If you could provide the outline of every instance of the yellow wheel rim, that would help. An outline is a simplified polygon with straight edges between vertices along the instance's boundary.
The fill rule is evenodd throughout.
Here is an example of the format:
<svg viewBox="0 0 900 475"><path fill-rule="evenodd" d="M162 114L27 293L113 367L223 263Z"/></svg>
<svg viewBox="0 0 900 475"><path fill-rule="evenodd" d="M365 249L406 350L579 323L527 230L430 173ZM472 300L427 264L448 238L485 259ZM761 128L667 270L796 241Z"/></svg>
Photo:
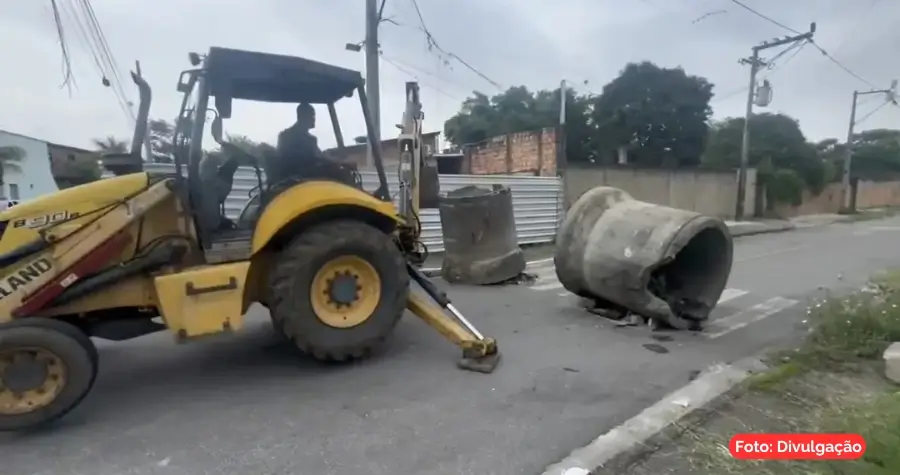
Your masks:
<svg viewBox="0 0 900 475"><path fill-rule="evenodd" d="M368 262L361 257L345 255L331 260L321 267L314 277L311 290L311 301L313 309L318 319L327 325L336 328L350 328L361 324L368 320L379 305L381 294L381 279L376 269Z"/></svg>
<svg viewBox="0 0 900 475"><path fill-rule="evenodd" d="M66 384L66 367L60 358L51 352L41 348L24 347L5 350L0 350L0 415L16 415L28 413L45 407L56 399Z"/></svg>

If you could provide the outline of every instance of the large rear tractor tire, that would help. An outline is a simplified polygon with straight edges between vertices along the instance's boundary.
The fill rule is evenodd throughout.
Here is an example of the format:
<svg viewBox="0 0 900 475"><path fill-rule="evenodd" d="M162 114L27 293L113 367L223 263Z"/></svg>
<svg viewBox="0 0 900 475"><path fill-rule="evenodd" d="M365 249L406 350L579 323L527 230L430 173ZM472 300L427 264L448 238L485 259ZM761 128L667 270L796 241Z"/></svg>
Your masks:
<svg viewBox="0 0 900 475"><path fill-rule="evenodd" d="M96 379L98 368L98 353L90 338L75 326L62 321L44 318L27 318L0 325L0 431L16 431L34 428L53 422L73 410L85 397L93 386Z"/></svg>
<svg viewBox="0 0 900 475"><path fill-rule="evenodd" d="M320 360L339 362L360 358L367 355L390 335L404 312L409 288L409 278L404 257L393 241L392 236L363 222L342 220L324 223L307 230L293 239L279 254L271 276L272 299L270 308L274 325L302 351Z"/></svg>

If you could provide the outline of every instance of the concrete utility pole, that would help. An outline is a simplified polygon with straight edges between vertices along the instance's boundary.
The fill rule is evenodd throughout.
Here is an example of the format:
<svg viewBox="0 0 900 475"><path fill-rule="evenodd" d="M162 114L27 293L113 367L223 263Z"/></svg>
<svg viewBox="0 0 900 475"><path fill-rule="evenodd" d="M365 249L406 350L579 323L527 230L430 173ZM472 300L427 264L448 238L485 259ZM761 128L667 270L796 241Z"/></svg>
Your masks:
<svg viewBox="0 0 900 475"><path fill-rule="evenodd" d="M380 114L379 55L378 29L380 21L380 15L377 0L366 0L366 33L365 42L366 68L366 93L375 136L380 144L381 141ZM372 144L368 145L367 166L371 168L374 164Z"/></svg>
<svg viewBox="0 0 900 475"><path fill-rule="evenodd" d="M843 166L841 196L841 206L843 212L855 212L855 207L852 198L852 193L850 180L853 154L853 144L854 128L856 124L856 117L858 98L863 95L878 94L885 94L887 101L896 103L896 93L897 81L893 80L889 89L872 90L860 92L854 90L853 94L844 161Z"/></svg>
<svg viewBox="0 0 900 475"><path fill-rule="evenodd" d="M816 28L816 23L811 23L810 30L806 33L760 44L751 48L752 53L751 57L739 60L740 64L750 64L751 68L750 75L750 81L746 107L738 178L737 199L735 214L735 219L739 221L744 219L744 203L746 195L746 182L749 154L749 125L753 112L753 107L756 91L756 77L760 67L768 65L758 57L761 51L799 41L810 40L814 35Z"/></svg>

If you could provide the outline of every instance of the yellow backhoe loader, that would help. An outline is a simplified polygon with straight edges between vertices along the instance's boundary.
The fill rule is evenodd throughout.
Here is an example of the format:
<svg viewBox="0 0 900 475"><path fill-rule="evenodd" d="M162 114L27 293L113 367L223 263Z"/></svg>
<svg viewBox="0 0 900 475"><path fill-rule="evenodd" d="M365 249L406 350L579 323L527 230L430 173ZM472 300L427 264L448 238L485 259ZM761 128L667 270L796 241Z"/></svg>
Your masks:
<svg viewBox="0 0 900 475"><path fill-rule="evenodd" d="M248 307L257 302L268 307L274 326L300 350L320 360L345 361L362 357L388 337L407 308L463 350L460 368L491 373L499 362L496 341L481 335L418 269L422 261L420 206L435 206L437 176L422 152L421 115L417 84L407 83L407 105L401 133L400 205L393 204L377 136L373 129L360 73L300 58L213 47L205 55L190 53L192 68L181 73L177 89L184 95L174 138L175 174L145 173L140 155L150 104L150 88L138 74L131 74L142 95L131 153L104 157L104 165L117 176L20 203L0 215L0 430L21 430L56 420L77 406L90 391L98 370L98 354L91 337L120 341L167 329L181 342L241 329ZM223 120L231 118L232 100L321 104L328 108L339 150L344 146L334 102L355 95L359 97L379 180L377 190L367 194L353 169L335 165L311 166L307 176L261 178L259 158L223 140ZM256 166L259 190L235 223L222 215L237 161ZM217 166L202 166L204 131L209 113L214 116L209 131L230 158Z"/></svg>

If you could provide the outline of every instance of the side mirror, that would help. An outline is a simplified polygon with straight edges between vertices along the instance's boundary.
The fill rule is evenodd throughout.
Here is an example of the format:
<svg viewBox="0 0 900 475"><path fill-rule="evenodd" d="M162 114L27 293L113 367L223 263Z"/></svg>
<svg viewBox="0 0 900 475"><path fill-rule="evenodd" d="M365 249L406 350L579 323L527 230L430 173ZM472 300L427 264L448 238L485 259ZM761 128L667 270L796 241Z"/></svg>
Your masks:
<svg viewBox="0 0 900 475"><path fill-rule="evenodd" d="M218 144L222 145L224 141L223 137L224 137L222 120L221 116L217 115L212 121L210 130L211 134L214 139Z"/></svg>

